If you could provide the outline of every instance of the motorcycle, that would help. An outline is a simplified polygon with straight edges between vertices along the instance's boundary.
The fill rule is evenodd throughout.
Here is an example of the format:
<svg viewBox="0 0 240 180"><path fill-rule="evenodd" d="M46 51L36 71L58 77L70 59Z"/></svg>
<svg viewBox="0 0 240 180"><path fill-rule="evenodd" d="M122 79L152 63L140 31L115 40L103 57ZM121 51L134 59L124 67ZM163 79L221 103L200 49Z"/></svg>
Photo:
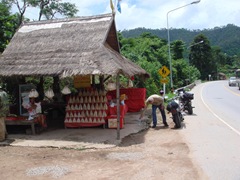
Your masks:
<svg viewBox="0 0 240 180"><path fill-rule="evenodd" d="M175 124L175 128L180 128L182 127L181 123L184 119L180 108L179 103L177 98L173 98L173 99L168 102L170 103L168 103L166 108L169 114L170 112L172 115L173 121Z"/></svg>
<svg viewBox="0 0 240 180"><path fill-rule="evenodd" d="M188 114L192 115L193 113L193 109L194 107L192 105L192 101L194 98L194 94L189 92L185 92L185 90L184 89L180 89L179 91L178 89L178 93L180 104L180 105L183 111L187 111L188 113Z"/></svg>

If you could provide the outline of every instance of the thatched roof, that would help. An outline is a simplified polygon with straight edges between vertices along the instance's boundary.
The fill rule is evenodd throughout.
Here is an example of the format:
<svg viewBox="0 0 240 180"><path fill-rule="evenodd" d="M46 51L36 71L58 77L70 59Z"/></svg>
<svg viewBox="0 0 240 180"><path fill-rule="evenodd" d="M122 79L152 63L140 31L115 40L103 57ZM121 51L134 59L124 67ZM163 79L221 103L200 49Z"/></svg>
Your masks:
<svg viewBox="0 0 240 180"><path fill-rule="evenodd" d="M119 51L119 47L114 19L112 14L105 14L105 15L53 20L32 22L22 25L16 33L0 58L0 76L47 76L61 76L63 77L77 75L88 75L92 74L97 75L116 75L119 73L129 77L135 75L147 75L147 72L137 65L120 55Z"/></svg>

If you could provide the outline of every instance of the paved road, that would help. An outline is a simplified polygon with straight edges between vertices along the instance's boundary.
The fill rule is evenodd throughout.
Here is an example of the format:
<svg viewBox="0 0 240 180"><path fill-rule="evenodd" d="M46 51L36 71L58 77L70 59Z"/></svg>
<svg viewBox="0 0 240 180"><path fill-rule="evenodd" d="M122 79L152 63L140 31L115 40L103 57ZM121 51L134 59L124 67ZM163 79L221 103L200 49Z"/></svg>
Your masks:
<svg viewBox="0 0 240 180"><path fill-rule="evenodd" d="M193 105L195 106L193 115L185 115L185 126L182 130L181 133L185 138L188 143L192 153L192 156L210 179L227 180L240 180L240 92L237 87L229 87L227 81L216 81L214 82L207 82L196 86L192 91L194 95Z"/></svg>

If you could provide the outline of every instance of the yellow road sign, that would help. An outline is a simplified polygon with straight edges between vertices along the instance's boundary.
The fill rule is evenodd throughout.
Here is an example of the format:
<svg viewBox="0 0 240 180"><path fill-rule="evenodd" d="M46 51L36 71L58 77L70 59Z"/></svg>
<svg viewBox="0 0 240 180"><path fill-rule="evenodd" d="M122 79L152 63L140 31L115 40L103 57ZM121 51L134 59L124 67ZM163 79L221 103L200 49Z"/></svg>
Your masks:
<svg viewBox="0 0 240 180"><path fill-rule="evenodd" d="M164 84L168 83L168 79L164 78L163 78L159 81Z"/></svg>
<svg viewBox="0 0 240 180"><path fill-rule="evenodd" d="M158 71L160 75L164 78L168 76L170 74L170 70L165 66L164 66L160 69L158 70L160 71Z"/></svg>

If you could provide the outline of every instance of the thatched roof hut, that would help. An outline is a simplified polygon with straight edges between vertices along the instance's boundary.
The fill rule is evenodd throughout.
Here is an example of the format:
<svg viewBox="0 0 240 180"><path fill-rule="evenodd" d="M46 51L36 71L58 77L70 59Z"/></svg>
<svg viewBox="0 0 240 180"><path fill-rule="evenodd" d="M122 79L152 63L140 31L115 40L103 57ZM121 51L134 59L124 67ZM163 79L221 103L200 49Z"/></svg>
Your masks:
<svg viewBox="0 0 240 180"><path fill-rule="evenodd" d="M22 25L15 34L10 43L5 50L0 58L0 76L56 76L65 77L77 75L114 75L121 74L128 77L135 75L147 75L147 72L140 67L129 60L121 56L119 48L115 23L114 18L112 14L105 14L105 15L82 17L67 19L50 20L33 22L27 23Z"/></svg>

